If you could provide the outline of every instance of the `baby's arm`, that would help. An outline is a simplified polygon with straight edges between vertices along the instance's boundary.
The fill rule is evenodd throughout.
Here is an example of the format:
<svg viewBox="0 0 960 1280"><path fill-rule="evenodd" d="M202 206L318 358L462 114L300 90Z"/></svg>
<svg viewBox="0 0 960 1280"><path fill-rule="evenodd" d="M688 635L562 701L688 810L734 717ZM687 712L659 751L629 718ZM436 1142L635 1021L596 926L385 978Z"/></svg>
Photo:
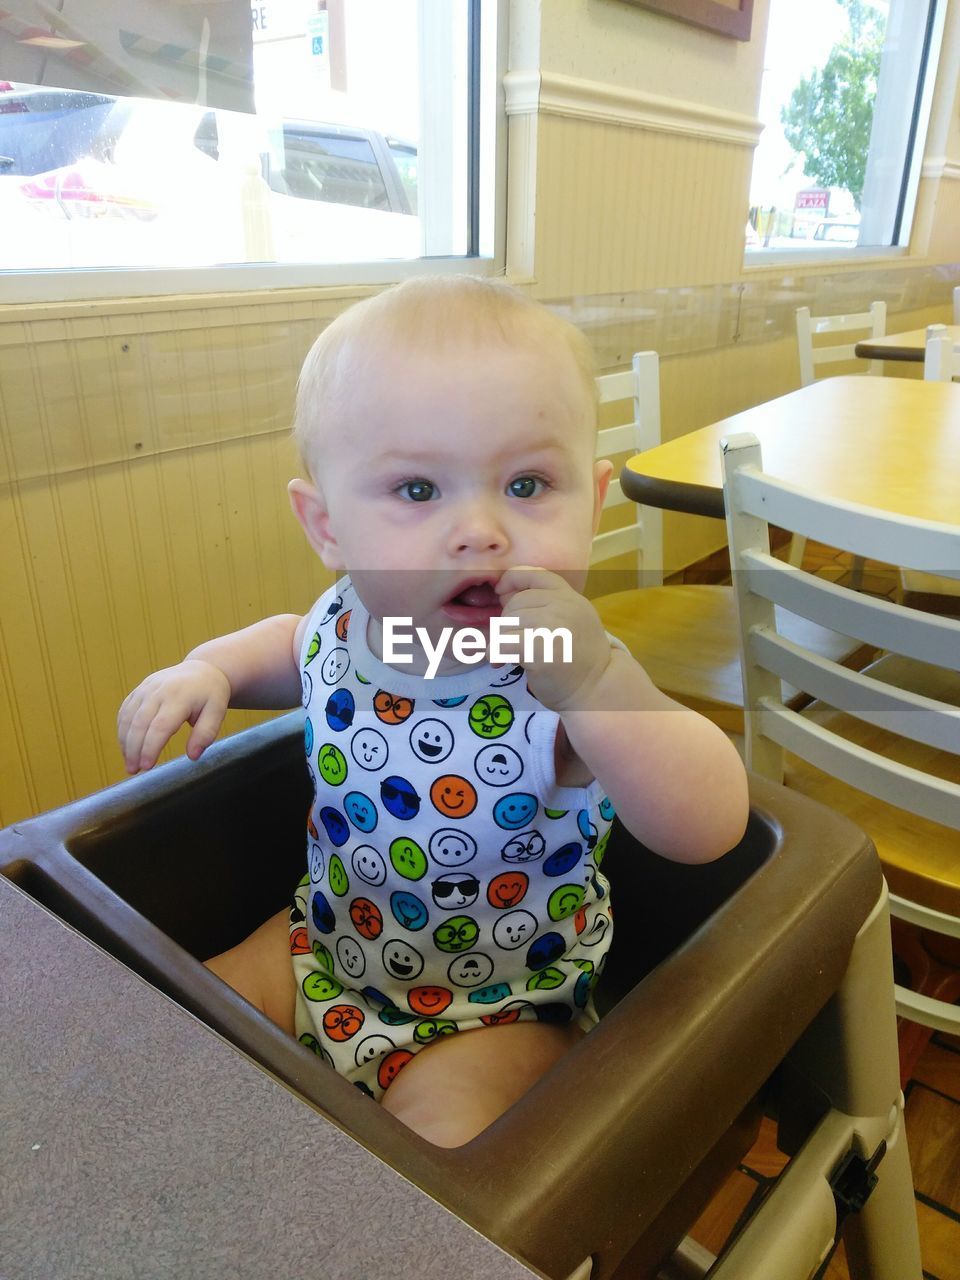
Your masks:
<svg viewBox="0 0 960 1280"><path fill-rule="evenodd" d="M716 725L657 690L643 669L628 653L612 648L606 669L559 709L570 744L605 789L622 823L644 844L666 858L689 863L706 862L721 856L742 839L749 807L746 773L735 747Z"/></svg>
<svg viewBox="0 0 960 1280"><path fill-rule="evenodd" d="M707 862L721 856L739 841L745 829L749 803L745 770L734 746L716 725L657 690L642 667L628 654L611 646L594 607L557 575L546 570L516 566L504 574L497 586L506 616L518 616L522 627L569 628L573 639L573 662L525 664L529 687L544 704L559 712L571 748L606 791L621 821L637 839L662 856L687 863Z"/></svg>
<svg viewBox="0 0 960 1280"><path fill-rule="evenodd" d="M197 646L181 663L151 674L125 700L118 715L118 736L129 774L152 768L165 744L185 723L192 726L185 753L194 760L217 738L227 707L286 709L299 704L301 687L297 655L303 619L295 615L279 615Z"/></svg>

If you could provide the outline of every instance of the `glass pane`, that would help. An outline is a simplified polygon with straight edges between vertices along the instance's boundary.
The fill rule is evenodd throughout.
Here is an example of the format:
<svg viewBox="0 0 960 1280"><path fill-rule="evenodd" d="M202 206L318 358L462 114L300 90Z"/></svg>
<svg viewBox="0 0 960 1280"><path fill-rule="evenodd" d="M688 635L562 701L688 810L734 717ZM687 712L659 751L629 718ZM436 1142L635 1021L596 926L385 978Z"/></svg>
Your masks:
<svg viewBox="0 0 960 1280"><path fill-rule="evenodd" d="M327 6L317 0L265 0L252 6L256 116L182 103L23 85L0 81L0 269L138 266L201 266L256 261L337 263L416 258L423 253L465 252L468 202L461 158L467 151L468 0L349 0ZM422 186L424 156L430 185Z"/></svg>
<svg viewBox="0 0 960 1280"><path fill-rule="evenodd" d="M789 0L771 0L760 109L765 128L754 159L747 238L747 248L843 250L861 245L888 245L895 242L905 172L911 161L910 130L922 67L923 41L928 5L924 0L805 0L801 7Z"/></svg>
<svg viewBox="0 0 960 1280"><path fill-rule="evenodd" d="M359 136L339 135L306 126L284 125L283 130L283 153L279 165L270 165L268 183L273 190L302 198L376 209L389 210L390 202L383 176L370 140Z"/></svg>

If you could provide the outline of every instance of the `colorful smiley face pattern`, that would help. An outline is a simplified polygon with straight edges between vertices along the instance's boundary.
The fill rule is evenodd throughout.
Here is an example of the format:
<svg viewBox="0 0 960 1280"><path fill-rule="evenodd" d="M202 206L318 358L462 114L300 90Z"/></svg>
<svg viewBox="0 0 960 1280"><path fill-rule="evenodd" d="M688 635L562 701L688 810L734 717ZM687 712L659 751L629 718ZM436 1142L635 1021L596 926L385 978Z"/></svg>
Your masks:
<svg viewBox="0 0 960 1280"><path fill-rule="evenodd" d="M413 1054L439 1037L472 1027L524 1020L594 1022L591 995L613 935L609 888L599 870L614 811L596 783L586 789L558 788L552 781L556 719L528 691L522 669L468 668L470 693L442 697L452 682L403 679L400 693L366 677L354 658L369 653L360 637L348 637L351 616L367 618L347 580L321 598L311 614L302 660L308 766L316 794L308 822L308 871L297 890L291 917L291 949L298 985L297 1032L302 1042L373 1097L380 1097Z"/></svg>

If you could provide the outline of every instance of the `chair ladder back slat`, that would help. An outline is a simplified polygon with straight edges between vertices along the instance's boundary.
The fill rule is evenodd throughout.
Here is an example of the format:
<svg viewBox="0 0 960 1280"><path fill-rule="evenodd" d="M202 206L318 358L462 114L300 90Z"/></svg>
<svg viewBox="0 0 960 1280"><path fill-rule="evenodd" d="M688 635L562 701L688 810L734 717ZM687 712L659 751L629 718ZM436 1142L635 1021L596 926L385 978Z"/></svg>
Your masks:
<svg viewBox="0 0 960 1280"><path fill-rule="evenodd" d="M603 404L632 399L635 394L635 384L632 369L603 375L597 377L598 403Z"/></svg>
<svg viewBox="0 0 960 1280"><path fill-rule="evenodd" d="M912 519L893 513L882 513L855 503L819 498L789 483L751 469L742 469L735 479L737 506L792 532L816 537L852 553L899 565L960 579L960 527L937 522Z"/></svg>
<svg viewBox="0 0 960 1280"><path fill-rule="evenodd" d="M628 451L639 452L637 427L633 422L602 428L597 434L596 458L603 458Z"/></svg>
<svg viewBox="0 0 960 1280"><path fill-rule="evenodd" d="M956 1034L960 1031L960 1009L934 997L927 996L896 983L895 988L895 1006L897 1015L911 1020L940 1031Z"/></svg>
<svg viewBox="0 0 960 1280"><path fill-rule="evenodd" d="M856 593L783 563L763 553L747 551L742 554L739 571L733 576L746 591L829 628L884 650L890 650L933 665L960 671L960 622L954 619L907 608L887 600Z"/></svg>
<svg viewBox="0 0 960 1280"><path fill-rule="evenodd" d="M590 564L593 566L618 556L634 552L642 545L642 525L633 523L622 528L610 530L597 535L594 539L591 551ZM639 567L643 568L642 558Z"/></svg>
<svg viewBox="0 0 960 1280"><path fill-rule="evenodd" d="M960 751L960 709L884 682L821 657L781 635L765 631L753 631L745 638L751 652L763 666L785 680L789 686L803 691L866 722L948 752Z"/></svg>
<svg viewBox="0 0 960 1280"><path fill-rule="evenodd" d="M819 351L816 360L816 364L823 365L850 362L857 358L855 354L855 343L832 345Z"/></svg>
<svg viewBox="0 0 960 1280"><path fill-rule="evenodd" d="M785 707L775 698L763 698L758 707L758 730L764 736L828 774L875 798L938 823L960 830L960 785L891 760L856 744ZM748 752L748 767L754 766Z"/></svg>
<svg viewBox="0 0 960 1280"><path fill-rule="evenodd" d="M818 335L826 333L855 331L868 329L872 332L875 326L875 316L872 309L864 312L833 315L813 318L811 322L814 334ZM872 336L882 336L873 333Z"/></svg>
<svg viewBox="0 0 960 1280"><path fill-rule="evenodd" d="M631 501L623 490L621 480L617 477L613 477L610 482L605 501L605 508L615 508L623 505Z"/></svg>
<svg viewBox="0 0 960 1280"><path fill-rule="evenodd" d="M873 338L883 337L886 331L886 302L877 300L864 312L812 317L808 306L799 308L795 312L801 386L810 385L815 379L817 365L856 360L854 344L837 346L814 346L812 337L839 332L861 331ZM870 361L867 372L872 375L882 374L882 361Z"/></svg>
<svg viewBox="0 0 960 1280"><path fill-rule="evenodd" d="M955 937L960 938L960 918L921 904L915 903L891 893L889 899L891 914L910 923Z"/></svg>

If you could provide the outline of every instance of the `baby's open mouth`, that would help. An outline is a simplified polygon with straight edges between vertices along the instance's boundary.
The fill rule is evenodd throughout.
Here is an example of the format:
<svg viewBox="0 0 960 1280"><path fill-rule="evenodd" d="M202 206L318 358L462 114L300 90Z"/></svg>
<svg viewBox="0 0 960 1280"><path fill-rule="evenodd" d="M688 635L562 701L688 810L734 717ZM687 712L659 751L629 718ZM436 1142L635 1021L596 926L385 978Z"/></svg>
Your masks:
<svg viewBox="0 0 960 1280"><path fill-rule="evenodd" d="M493 581L488 579L468 582L460 586L448 599L443 608L444 613L454 622L462 625L483 626L493 617L501 615L501 603Z"/></svg>
<svg viewBox="0 0 960 1280"><path fill-rule="evenodd" d="M498 595L492 582L487 581L479 583L472 584L459 591L451 598L450 603L475 608L498 608L500 603Z"/></svg>

